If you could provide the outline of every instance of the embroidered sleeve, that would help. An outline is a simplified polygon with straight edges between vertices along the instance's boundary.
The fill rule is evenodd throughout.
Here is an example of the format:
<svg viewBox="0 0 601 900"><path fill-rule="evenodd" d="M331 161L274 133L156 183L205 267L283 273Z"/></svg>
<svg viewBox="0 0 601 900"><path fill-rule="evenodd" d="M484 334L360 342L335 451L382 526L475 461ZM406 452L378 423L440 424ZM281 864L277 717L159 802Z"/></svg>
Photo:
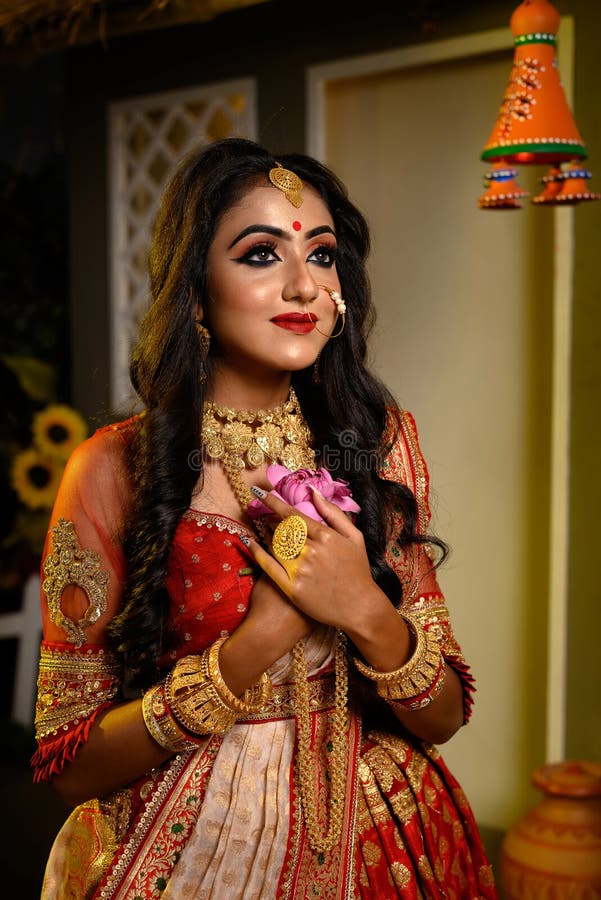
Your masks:
<svg viewBox="0 0 601 900"><path fill-rule="evenodd" d="M38 748L32 760L35 781L42 781L61 771L67 761L72 760L77 750L87 739L89 731L98 714L110 705L119 692L121 682L119 666L111 653L101 647L87 647L81 650L76 650L66 645L42 642L40 658L35 723Z"/></svg>
<svg viewBox="0 0 601 900"><path fill-rule="evenodd" d="M86 629L98 620L107 609L107 585L109 581L109 573L101 566L99 554L94 549L81 549L75 530L74 523L61 518L52 529L52 552L47 555L43 564L43 575L42 589L46 595L50 620L66 631L70 642L79 649L86 640ZM77 585L82 588L89 602L84 614L79 618L74 620L63 613L61 602L63 590L67 585Z"/></svg>
<svg viewBox="0 0 601 900"><path fill-rule="evenodd" d="M52 513L41 568L40 596L43 631L39 670L36 712L36 735L38 748L31 761L36 781L47 780L62 770L85 742L99 714L118 699L122 676L111 652L107 628L121 607L126 568L120 540L128 495L120 440L110 432L101 431L80 445L69 458Z"/></svg>
<svg viewBox="0 0 601 900"><path fill-rule="evenodd" d="M400 548L394 538L401 524L400 518L393 516L390 540L386 554L387 562L399 577L403 590L402 607L412 614L428 630L432 630L437 638L446 662L454 668L462 681L464 705L464 721L467 722L471 714L475 684L459 644L454 635L444 596L437 580L432 549L429 544L417 544L407 547ZM411 489L415 496L418 508L418 532L424 534L427 530L431 517L429 502L429 475L426 462L421 452L416 424L412 414L403 410L393 421L391 416L389 437L396 432L396 438L382 468L382 477L405 484Z"/></svg>

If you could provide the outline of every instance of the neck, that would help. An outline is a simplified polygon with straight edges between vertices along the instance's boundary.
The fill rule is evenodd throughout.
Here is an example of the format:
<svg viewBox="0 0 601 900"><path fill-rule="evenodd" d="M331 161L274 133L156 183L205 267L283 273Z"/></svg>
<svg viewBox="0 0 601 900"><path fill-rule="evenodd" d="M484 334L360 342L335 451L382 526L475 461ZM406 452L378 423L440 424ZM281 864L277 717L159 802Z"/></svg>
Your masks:
<svg viewBox="0 0 601 900"><path fill-rule="evenodd" d="M269 409L283 403L288 397L291 381L291 372L263 374L259 377L250 377L247 372L243 374L231 370L221 371L216 367L209 392L208 399L212 400L217 406L227 406L234 409Z"/></svg>

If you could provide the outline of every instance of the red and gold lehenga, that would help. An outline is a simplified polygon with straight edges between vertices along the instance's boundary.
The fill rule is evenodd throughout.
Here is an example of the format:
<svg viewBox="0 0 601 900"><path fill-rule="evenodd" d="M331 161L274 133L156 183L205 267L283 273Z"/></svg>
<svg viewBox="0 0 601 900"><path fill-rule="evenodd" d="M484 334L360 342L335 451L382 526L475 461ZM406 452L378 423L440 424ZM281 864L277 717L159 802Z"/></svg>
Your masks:
<svg viewBox="0 0 601 900"><path fill-rule="evenodd" d="M46 868L42 898L82 898L262 900L313 898L497 898L493 876L466 798L435 747L415 739L378 708L375 693L364 716L352 703L348 715L346 791L342 832L336 846L324 853L315 853L308 843L295 776L296 735L291 653L270 668L275 692L264 711L236 724L223 736L209 736L198 748L180 754L114 794L82 804L73 811L56 838ZM119 538L128 509L124 454L131 421L99 430L73 453L56 502L43 563L42 607L44 634L41 651L36 720L38 749L33 759L36 780L47 780L77 754L99 713L121 700L122 677L106 636L106 626L119 607L125 568ZM171 623L180 639L162 660L166 670L181 656L198 652L237 627L247 612L256 573L250 553L240 539L249 530L226 516L189 509L177 525L166 581L171 601ZM433 573L427 545L402 551L391 541L387 560L403 581L403 603L439 640L447 663L455 669L463 682L465 719L469 719L474 683L453 634L444 600ZM333 630L320 625L306 642L315 769L314 784L320 811L326 810L330 710L334 707ZM396 442L383 467L383 477L408 484L417 497L421 530L428 526L428 476L411 414L400 414Z"/></svg>

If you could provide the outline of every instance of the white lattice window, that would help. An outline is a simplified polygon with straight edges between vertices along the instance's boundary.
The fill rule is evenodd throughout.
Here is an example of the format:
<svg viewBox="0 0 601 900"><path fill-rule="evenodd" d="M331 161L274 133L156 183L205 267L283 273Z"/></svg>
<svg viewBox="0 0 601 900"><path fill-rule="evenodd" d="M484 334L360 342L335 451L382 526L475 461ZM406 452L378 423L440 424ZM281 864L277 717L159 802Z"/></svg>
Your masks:
<svg viewBox="0 0 601 900"><path fill-rule="evenodd" d="M147 259L152 226L164 188L177 163L192 148L227 136L256 137L255 82L248 80L222 82L174 92L166 92L114 103L109 108L110 165L109 180L110 209L109 213L111 288L111 402L113 409L126 409L133 401L128 373L129 353L137 335L139 323L149 301Z"/></svg>

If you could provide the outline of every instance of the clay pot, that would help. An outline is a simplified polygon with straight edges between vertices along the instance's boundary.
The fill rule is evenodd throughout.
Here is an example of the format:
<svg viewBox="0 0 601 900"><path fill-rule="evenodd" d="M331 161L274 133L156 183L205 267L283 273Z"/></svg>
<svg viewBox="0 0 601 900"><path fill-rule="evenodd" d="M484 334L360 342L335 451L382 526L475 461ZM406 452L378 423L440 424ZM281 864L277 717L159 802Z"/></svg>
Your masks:
<svg viewBox="0 0 601 900"><path fill-rule="evenodd" d="M534 785L544 793L543 799L512 826L504 837L499 860L499 879L503 900L601 900L601 764L585 761L567 761L546 765L534 771L532 779Z"/></svg>

